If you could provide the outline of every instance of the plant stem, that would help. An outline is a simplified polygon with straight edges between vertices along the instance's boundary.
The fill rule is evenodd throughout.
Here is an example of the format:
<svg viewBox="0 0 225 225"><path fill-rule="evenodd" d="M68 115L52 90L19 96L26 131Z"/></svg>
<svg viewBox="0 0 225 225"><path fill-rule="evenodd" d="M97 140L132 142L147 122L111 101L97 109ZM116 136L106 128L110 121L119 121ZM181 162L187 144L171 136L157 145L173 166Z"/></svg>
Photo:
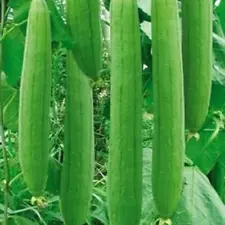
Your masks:
<svg viewBox="0 0 225 225"><path fill-rule="evenodd" d="M3 68L2 49L2 43L0 43L0 135L2 147L3 155L4 159L4 163L5 181L4 200L4 225L7 225L8 213L8 201L9 183L9 179L10 181L9 174L9 168L7 156L7 151L5 145L4 129L3 124L3 109L2 90L2 82ZM2 37L3 33L4 26L5 20L5 0L1 0L1 22L0 33L0 37Z"/></svg>
<svg viewBox="0 0 225 225"><path fill-rule="evenodd" d="M8 30L4 32L3 31L0 37L0 44L7 36L8 35L18 27L19 27L27 22L27 20L25 20L17 24L14 24L14 26Z"/></svg>

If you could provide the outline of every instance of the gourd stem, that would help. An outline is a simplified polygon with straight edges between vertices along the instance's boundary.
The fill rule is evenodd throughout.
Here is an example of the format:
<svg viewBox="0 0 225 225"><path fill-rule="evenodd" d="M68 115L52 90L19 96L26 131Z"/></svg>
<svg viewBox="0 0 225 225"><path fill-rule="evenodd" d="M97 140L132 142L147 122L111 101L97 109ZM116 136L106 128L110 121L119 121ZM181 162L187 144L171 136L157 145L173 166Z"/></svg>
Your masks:
<svg viewBox="0 0 225 225"><path fill-rule="evenodd" d="M3 224L6 225L7 225L8 217L8 199L9 181L9 168L7 156L7 151L5 145L4 129L3 124L3 109L2 90L2 82L3 68L2 49L2 43L0 43L0 138L2 139L0 139L2 147L4 162L5 183L4 196L4 219ZM5 20L5 0L1 0L1 18L0 37L4 36L3 35L3 31Z"/></svg>

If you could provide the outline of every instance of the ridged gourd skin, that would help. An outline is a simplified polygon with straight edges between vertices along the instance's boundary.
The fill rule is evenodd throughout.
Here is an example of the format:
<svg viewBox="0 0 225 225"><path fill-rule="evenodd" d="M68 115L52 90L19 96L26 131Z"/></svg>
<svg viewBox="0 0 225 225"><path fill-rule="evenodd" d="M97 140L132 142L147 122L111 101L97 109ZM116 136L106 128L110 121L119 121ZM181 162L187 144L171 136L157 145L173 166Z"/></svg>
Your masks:
<svg viewBox="0 0 225 225"><path fill-rule="evenodd" d="M190 132L195 133L200 130L207 116L210 98L211 90L212 64L212 30L213 2L210 0L203 1L199 0L192 1L188 0L182 0L182 36L183 58L184 80L185 106L185 126Z"/></svg>
<svg viewBox="0 0 225 225"><path fill-rule="evenodd" d="M137 0L112 0L111 4L111 85L110 140L110 147L107 190L108 198L110 225L138 225L141 213L142 193L142 144L141 130L142 118L141 114L142 104L142 87L141 64L141 51L139 23L138 19Z"/></svg>
<svg viewBox="0 0 225 225"><path fill-rule="evenodd" d="M67 85L66 104L65 127L65 133L64 137L65 141L64 148L64 158L61 179L60 194L62 214L66 225L79 225L84 224L88 213L92 194L92 182L94 170L94 153L93 118L92 89L88 77L84 75L82 71L79 68L74 59L72 52L68 52L67 59Z"/></svg>
<svg viewBox="0 0 225 225"><path fill-rule="evenodd" d="M154 201L159 213L160 218L165 219L169 219L176 209L181 195L183 176L183 169L185 145L184 134L184 108L183 85L182 57L181 52L181 42L177 0L152 0L152 40L153 62L153 84L154 106L154 129L152 167L152 188Z"/></svg>
<svg viewBox="0 0 225 225"><path fill-rule="evenodd" d="M101 63L101 30L100 7L100 0L66 0L67 8L67 22L70 33L74 41L74 45L73 52L77 63L83 72L88 76L95 81L98 79L100 73Z"/></svg>
<svg viewBox="0 0 225 225"><path fill-rule="evenodd" d="M25 48L23 65L20 92L19 119L19 158L21 167L25 182L30 190L32 195L37 198L43 195L46 184L47 178L48 164L49 144L48 140L50 131L50 120L49 115L51 95L51 34L49 12L46 4L44 0L32 0L29 12L26 36Z"/></svg>

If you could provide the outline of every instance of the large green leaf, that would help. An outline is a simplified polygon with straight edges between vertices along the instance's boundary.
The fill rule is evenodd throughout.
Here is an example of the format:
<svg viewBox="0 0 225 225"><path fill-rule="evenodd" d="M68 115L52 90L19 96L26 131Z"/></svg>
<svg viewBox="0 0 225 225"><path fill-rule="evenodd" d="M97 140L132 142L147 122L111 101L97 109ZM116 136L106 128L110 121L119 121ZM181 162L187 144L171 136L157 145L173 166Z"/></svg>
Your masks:
<svg viewBox="0 0 225 225"><path fill-rule="evenodd" d="M212 184L215 189L223 202L225 203L225 153L223 153L220 157L218 161L209 175L211 184Z"/></svg>
<svg viewBox="0 0 225 225"><path fill-rule="evenodd" d="M189 158L193 161L193 163L199 167L203 173L208 174L209 172L214 166L218 160L218 159L225 151L225 132L219 132L216 136L214 132L216 128L212 129L213 128L209 127L199 132L200 136L200 139L193 138L188 141L186 145L186 153Z"/></svg>
<svg viewBox="0 0 225 225"><path fill-rule="evenodd" d="M74 45L74 44L73 40L69 34L69 33L61 16L58 11L54 2L54 0L46 0L46 2L51 13L52 29L52 37L54 41L61 42L65 48L71 49Z"/></svg>
<svg viewBox="0 0 225 225"><path fill-rule="evenodd" d="M181 200L177 210L173 218L174 220L174 225L186 224L186 225L190 224L191 225L199 224L210 225L219 225L224 223L225 219L225 207L223 203L215 191L210 184L206 176L203 175L197 168L193 167L186 167L184 171L185 183L184 189L183 191Z"/></svg>
<svg viewBox="0 0 225 225"><path fill-rule="evenodd" d="M32 1L28 0L10 0L9 5L12 9L13 7L14 18L15 22L19 23L27 19L30 5L30 3Z"/></svg>
<svg viewBox="0 0 225 225"><path fill-rule="evenodd" d="M64 47L71 49L72 48L74 44L72 39L60 14L56 7L55 2L54 0L46 0L50 13L51 17L52 39L54 41L60 42L62 43ZM27 19L31 0L11 0L9 4L12 9L13 7L14 15L14 19L16 23L19 23Z"/></svg>
<svg viewBox="0 0 225 225"><path fill-rule="evenodd" d="M10 217L9 224L10 225L38 225L38 223L24 217L20 216L15 216L11 218Z"/></svg>
<svg viewBox="0 0 225 225"><path fill-rule="evenodd" d="M12 216L14 217L10 217L7 222L8 225L38 225L38 223L34 221L21 216ZM4 225L3 224L0 220L0 225Z"/></svg>
<svg viewBox="0 0 225 225"><path fill-rule="evenodd" d="M223 32L220 20L217 14L214 15L213 26L214 37L213 40L213 53L214 63L213 72L214 70L213 76L213 80L217 81L223 85L225 86L225 45L224 47L225 39L224 32Z"/></svg>
<svg viewBox="0 0 225 225"><path fill-rule="evenodd" d="M6 75L7 79L7 81L10 85L15 86L17 83L21 75L23 58L24 46L25 39L23 34L19 28L18 27L14 29L13 28L12 32L8 33L3 41L3 69Z"/></svg>
<svg viewBox="0 0 225 225"><path fill-rule="evenodd" d="M184 172L184 186L180 202L176 212L172 218L173 222L173 225L194 225L198 224L205 225L220 225L224 224L225 218L225 207L217 194L210 184L206 176L201 173L196 167L185 167ZM151 172L151 167L152 165L151 160L152 154L152 150L147 148L143 150L144 167L143 170L143 205L142 214L141 225L151 225L157 217L157 212L155 208L152 195Z"/></svg>

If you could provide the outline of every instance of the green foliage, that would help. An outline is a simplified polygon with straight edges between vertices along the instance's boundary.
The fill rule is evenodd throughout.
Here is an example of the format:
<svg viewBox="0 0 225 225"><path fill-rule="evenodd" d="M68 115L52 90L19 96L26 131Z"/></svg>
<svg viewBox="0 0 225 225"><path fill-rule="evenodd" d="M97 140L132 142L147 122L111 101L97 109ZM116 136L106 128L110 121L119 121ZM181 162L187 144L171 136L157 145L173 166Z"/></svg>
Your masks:
<svg viewBox="0 0 225 225"><path fill-rule="evenodd" d="M60 15L59 11L57 10L56 5L54 0L46 0L50 13L51 17L51 26L52 36L52 40L56 42L61 42L63 46L69 49L72 49L74 45L74 41L71 36L70 36L66 26L65 25L64 21L65 15Z"/></svg>
<svg viewBox="0 0 225 225"><path fill-rule="evenodd" d="M225 16L224 11L225 13L225 2L221 0L220 2L219 0L220 3L216 8L215 10L219 17L220 22L221 20L221 25L224 33L225 31Z"/></svg>
<svg viewBox="0 0 225 225"><path fill-rule="evenodd" d="M211 171L210 170L209 178L212 185L215 189L223 202L224 204L225 202L225 150L222 155L219 157L217 162Z"/></svg>
<svg viewBox="0 0 225 225"><path fill-rule="evenodd" d="M17 90L16 89L15 93L7 103L3 110L3 116L4 126L9 130L14 131L12 132L17 132L18 130L18 118L19 100L19 91Z"/></svg>
<svg viewBox="0 0 225 225"><path fill-rule="evenodd" d="M10 224L8 225L38 225L38 223L33 221L20 216L15 216L11 218L10 219L8 223Z"/></svg>
<svg viewBox="0 0 225 225"><path fill-rule="evenodd" d="M16 86L21 75L23 58L24 46L25 39L23 34L19 28L18 27L14 29L13 28L12 32L8 33L3 41L3 69L6 75L8 83L12 86ZM9 27L8 29L12 28L13 27Z"/></svg>
<svg viewBox="0 0 225 225"><path fill-rule="evenodd" d="M221 111L223 114L225 111L225 103L224 99L225 95L225 86L222 85L217 82L213 82L212 85L212 90L210 104L210 111L212 112L217 111ZM219 76L221 75L217 74L219 78Z"/></svg>
<svg viewBox="0 0 225 225"><path fill-rule="evenodd" d="M51 19L52 35L52 40L57 42L61 42L62 43L64 47L71 49L72 48L74 44L72 39L70 36L65 24L62 16L64 16L65 15L60 15L59 11L58 11L54 0L46 0L50 14ZM26 21L28 16L28 12L30 7L31 0L12 0L9 2L9 6L13 9L14 15L14 20L16 24L23 22L21 21ZM21 28L24 34L25 34L26 28L26 24L24 24Z"/></svg>
<svg viewBox="0 0 225 225"><path fill-rule="evenodd" d="M177 209L172 219L173 225L179 225L188 224L186 225L202 224L209 225L214 224L218 225L222 224L225 218L224 211L225 207L215 191L210 184L206 176L201 173L197 167L185 167L184 172L184 180L183 185L182 196ZM146 147L143 151L144 168L143 169L143 199L146 199L143 203L141 225L151 225L155 219L159 215L154 205L152 193L151 172L151 166L152 162L151 160L152 150Z"/></svg>
<svg viewBox="0 0 225 225"><path fill-rule="evenodd" d="M213 66L214 74L213 79L218 82L224 85L225 69L225 36L222 27L222 23L221 25L220 19L216 12L214 12L213 29L214 33L213 44L214 68ZM222 88L220 87L219 87L220 89Z"/></svg>

